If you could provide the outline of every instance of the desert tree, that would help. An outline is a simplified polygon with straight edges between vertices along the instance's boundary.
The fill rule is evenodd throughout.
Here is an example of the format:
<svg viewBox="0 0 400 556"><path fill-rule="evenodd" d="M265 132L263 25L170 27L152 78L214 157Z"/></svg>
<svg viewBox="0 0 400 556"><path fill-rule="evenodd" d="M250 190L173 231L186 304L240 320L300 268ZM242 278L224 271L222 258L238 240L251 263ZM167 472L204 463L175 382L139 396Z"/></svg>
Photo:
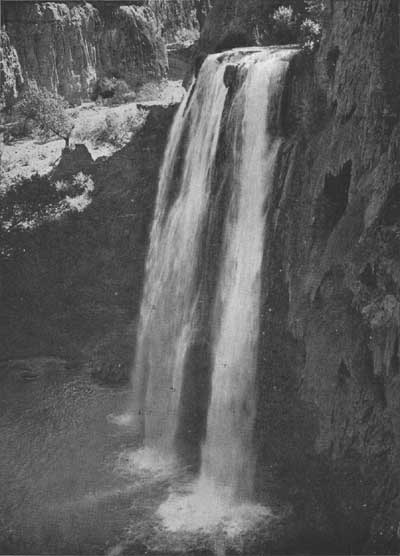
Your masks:
<svg viewBox="0 0 400 556"><path fill-rule="evenodd" d="M69 147L70 138L75 124L73 119L68 112L68 105L67 101L57 94L37 86L36 82L30 82L27 87L23 95L17 104L15 109L18 116L24 119L24 126L31 120L40 131L44 137L48 138L53 134L61 138L65 141L65 146Z"/></svg>

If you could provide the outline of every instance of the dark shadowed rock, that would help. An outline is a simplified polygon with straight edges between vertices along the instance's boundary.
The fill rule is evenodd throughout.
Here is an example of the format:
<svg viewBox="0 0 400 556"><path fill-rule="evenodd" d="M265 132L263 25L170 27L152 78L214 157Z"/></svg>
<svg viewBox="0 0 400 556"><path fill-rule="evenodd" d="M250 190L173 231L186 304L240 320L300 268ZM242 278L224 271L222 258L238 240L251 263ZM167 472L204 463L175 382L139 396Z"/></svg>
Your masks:
<svg viewBox="0 0 400 556"><path fill-rule="evenodd" d="M144 126L127 146L110 157L92 161L86 148L81 144L74 150L65 150L59 164L54 173L54 179L68 179L72 173L83 172L92 176L95 186L92 201L83 212L71 214L44 224L33 231L21 235L19 251L11 258L2 258L0 269L0 348L3 358L20 358L46 354L70 358L79 355L89 363L90 372L102 382L117 383L127 380L134 355L134 330L140 303L148 241L158 183L158 175L169 130L176 108L172 105L167 107L152 106Z"/></svg>
<svg viewBox="0 0 400 556"><path fill-rule="evenodd" d="M400 109L399 56L399 3L370 0L363 2L329 2L328 26L316 58L305 53L295 57L289 70L283 101L283 134L287 137L282 147L266 237L261 315L257 441L259 448L258 492L271 500L289 499L296 509L284 534L293 548L320 553L328 549L340 553L397 553L399 549L398 524L400 520L400 424L399 311L400 307L399 180Z"/></svg>
<svg viewBox="0 0 400 556"><path fill-rule="evenodd" d="M63 149L60 161L52 173L52 178L55 180L60 180L74 175L79 172L84 172L82 173L90 172L93 164L93 159L87 147L83 144L76 144L75 146L70 148L68 147Z"/></svg>

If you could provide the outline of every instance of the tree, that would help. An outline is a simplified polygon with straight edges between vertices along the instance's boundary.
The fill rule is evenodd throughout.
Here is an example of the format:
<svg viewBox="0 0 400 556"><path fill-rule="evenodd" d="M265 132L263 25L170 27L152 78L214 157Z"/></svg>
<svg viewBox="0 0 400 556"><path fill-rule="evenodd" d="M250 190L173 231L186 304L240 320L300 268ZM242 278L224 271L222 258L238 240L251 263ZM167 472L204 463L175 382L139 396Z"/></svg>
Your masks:
<svg viewBox="0 0 400 556"><path fill-rule="evenodd" d="M68 103L60 96L45 89L39 88L36 83L30 82L20 101L16 104L16 113L25 120L25 124L29 121L33 121L45 137L49 137L53 134L63 139L68 148L71 135L75 124L72 118L67 112Z"/></svg>

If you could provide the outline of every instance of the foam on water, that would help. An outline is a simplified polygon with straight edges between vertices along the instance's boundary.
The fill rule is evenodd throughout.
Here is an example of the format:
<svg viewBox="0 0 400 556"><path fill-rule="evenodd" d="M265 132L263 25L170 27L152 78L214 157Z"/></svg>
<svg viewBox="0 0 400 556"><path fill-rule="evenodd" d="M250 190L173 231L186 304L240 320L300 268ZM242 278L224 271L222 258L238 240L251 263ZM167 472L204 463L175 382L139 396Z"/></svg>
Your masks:
<svg viewBox="0 0 400 556"><path fill-rule="evenodd" d="M266 522L272 515L271 510L258 504L235 502L231 489L217 487L211 480L200 479L190 486L187 493L172 492L169 497L159 508L157 514L162 520L163 527L171 533L179 533L190 532L195 533L200 532L211 535L221 533L229 539L233 539L253 529Z"/></svg>
<svg viewBox="0 0 400 556"><path fill-rule="evenodd" d="M112 424L123 427L130 427L135 425L135 421L134 416L131 412L122 414L119 415L111 414L107 416L107 421Z"/></svg>
<svg viewBox="0 0 400 556"><path fill-rule="evenodd" d="M155 481L163 480L173 476L177 473L178 468L174 457L165 455L153 448L145 447L135 451L128 450L123 452L119 455L116 467L116 471L123 475L134 476L145 478Z"/></svg>

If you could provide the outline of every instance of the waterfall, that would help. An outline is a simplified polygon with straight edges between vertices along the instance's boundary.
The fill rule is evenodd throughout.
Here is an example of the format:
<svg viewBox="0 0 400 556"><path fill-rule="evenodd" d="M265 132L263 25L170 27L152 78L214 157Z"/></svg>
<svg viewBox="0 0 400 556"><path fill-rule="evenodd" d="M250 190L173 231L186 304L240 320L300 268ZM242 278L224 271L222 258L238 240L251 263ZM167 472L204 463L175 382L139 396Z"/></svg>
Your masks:
<svg viewBox="0 0 400 556"><path fill-rule="evenodd" d="M147 271L140 320L134 378L134 389L139 410L142 414L146 444L168 452L172 449L177 423L185 357L196 327L196 311L198 300L196 288L196 272L200 238L206 215L211 183L211 174L217 147L223 109L227 91L223 84L224 67L213 57L205 63L200 73L196 86L182 103L174 122L160 175L159 191L147 262ZM178 195L173 205L169 206L172 187L178 188ZM188 139L185 154L180 151L182 139L186 135ZM179 177L175 173L178 162L183 166Z"/></svg>
<svg viewBox="0 0 400 556"><path fill-rule="evenodd" d="M234 117L232 139L233 154L232 161L234 183L225 226L222 269L220 274L213 332L214 342L214 362L212 376L211 402L208 412L208 423L206 440L203 450L202 475L215 481L216 485L227 487L234 497L248 498L251 494L254 465L252 453L252 434L255 415L255 380L257 357L261 284L261 268L264 244L266 203L272 187L275 160L280 142L269 133L268 124L271 104L282 70L279 55L267 55L263 52L243 59L238 68L245 73L245 80L236 94L231 113Z"/></svg>
<svg viewBox="0 0 400 556"><path fill-rule="evenodd" d="M176 115L161 171L158 196L150 243L137 343L136 360L133 380L137 411L141 414L145 444L164 453L173 453L185 392L183 385L186 376L190 349L206 328L208 333L210 399L204 410L207 420L206 434L202 441L200 480L203 490L214 489L229 501L251 498L255 463L252 439L256 410L255 391L261 286L261 271L265 239L265 222L273 181L275 162L280 143L277 131L278 110L283 78L292 50L271 48L267 49L248 48L209 56ZM205 258L208 268L214 268L216 277L205 290L201 277ZM215 234L216 251L211 252L203 237ZM224 199L217 217L214 204L216 198Z"/></svg>

